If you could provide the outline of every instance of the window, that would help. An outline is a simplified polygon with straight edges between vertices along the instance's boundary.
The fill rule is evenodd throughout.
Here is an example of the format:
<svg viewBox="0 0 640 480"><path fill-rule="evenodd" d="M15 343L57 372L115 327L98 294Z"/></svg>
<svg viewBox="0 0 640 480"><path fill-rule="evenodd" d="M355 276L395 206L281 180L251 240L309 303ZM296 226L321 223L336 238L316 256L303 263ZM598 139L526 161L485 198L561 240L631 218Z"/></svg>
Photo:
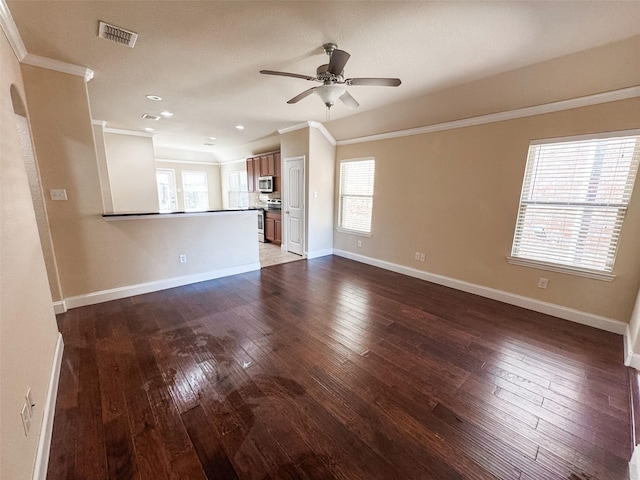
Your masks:
<svg viewBox="0 0 640 480"><path fill-rule="evenodd" d="M156 171L156 178L158 191L159 205L159 212L164 213L176 211L176 198L175 173L173 169L162 169L158 168Z"/></svg>
<svg viewBox="0 0 640 480"><path fill-rule="evenodd" d="M185 211L201 211L208 210L209 206L207 176L206 172L195 171L191 172L184 171L182 174Z"/></svg>
<svg viewBox="0 0 640 480"><path fill-rule="evenodd" d="M228 173L229 195L229 208L248 208L248 187L247 172L246 171L236 171Z"/></svg>
<svg viewBox="0 0 640 480"><path fill-rule="evenodd" d="M338 229L358 233L367 234L371 233L375 163L374 159L343 160L340 165L340 188Z"/></svg>
<svg viewBox="0 0 640 480"><path fill-rule="evenodd" d="M605 279L613 278L609 273L613 268L620 232L632 191L640 157L639 131L614 133L606 135L532 142L529 149L510 263L530 265Z"/></svg>

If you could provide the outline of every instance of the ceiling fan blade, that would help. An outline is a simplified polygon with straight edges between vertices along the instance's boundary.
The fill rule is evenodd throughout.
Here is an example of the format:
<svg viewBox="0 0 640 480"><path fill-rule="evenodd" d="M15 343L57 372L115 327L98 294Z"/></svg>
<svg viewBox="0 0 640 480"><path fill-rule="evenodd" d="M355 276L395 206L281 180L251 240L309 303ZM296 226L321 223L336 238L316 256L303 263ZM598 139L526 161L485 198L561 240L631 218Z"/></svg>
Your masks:
<svg viewBox="0 0 640 480"><path fill-rule="evenodd" d="M350 78L352 79L347 79L343 82L348 85L360 86L364 85L373 86L391 86L395 87L401 85L401 80L396 78Z"/></svg>
<svg viewBox="0 0 640 480"><path fill-rule="evenodd" d="M310 95L317 87L313 87L307 90L306 90L298 95L286 102L289 104L294 104Z"/></svg>
<svg viewBox="0 0 640 480"><path fill-rule="evenodd" d="M341 50L335 49L331 54L328 70L331 74L336 75L340 75L344 69L345 66L351 55L345 51Z"/></svg>
<svg viewBox="0 0 640 480"><path fill-rule="evenodd" d="M359 104L348 91L344 91L346 92L339 97L342 102L349 108L354 109L359 107Z"/></svg>
<svg viewBox="0 0 640 480"><path fill-rule="evenodd" d="M307 80L316 80L316 78L310 76L292 73L275 71L267 70L261 70L260 73L263 74L279 76L283 76L290 77L299 78Z"/></svg>

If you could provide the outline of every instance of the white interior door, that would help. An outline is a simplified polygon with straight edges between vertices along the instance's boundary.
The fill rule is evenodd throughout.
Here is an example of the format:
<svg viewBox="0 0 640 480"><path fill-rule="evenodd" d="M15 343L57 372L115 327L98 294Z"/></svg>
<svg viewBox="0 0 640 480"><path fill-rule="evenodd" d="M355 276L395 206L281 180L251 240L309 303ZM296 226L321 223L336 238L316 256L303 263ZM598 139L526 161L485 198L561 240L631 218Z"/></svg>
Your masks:
<svg viewBox="0 0 640 480"><path fill-rule="evenodd" d="M304 206L305 192L304 157L296 157L294 158L284 159L284 220L286 240L286 247L287 251L301 255L304 255L304 246L305 204Z"/></svg>

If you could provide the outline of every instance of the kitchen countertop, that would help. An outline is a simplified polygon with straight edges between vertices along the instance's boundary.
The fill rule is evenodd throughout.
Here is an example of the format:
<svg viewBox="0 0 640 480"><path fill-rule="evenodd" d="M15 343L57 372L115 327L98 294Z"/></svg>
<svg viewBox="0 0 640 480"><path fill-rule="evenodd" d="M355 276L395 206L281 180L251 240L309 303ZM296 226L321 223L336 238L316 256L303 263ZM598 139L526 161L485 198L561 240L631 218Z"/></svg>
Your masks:
<svg viewBox="0 0 640 480"><path fill-rule="evenodd" d="M177 218L193 216L199 216L215 214L234 213L239 213L252 211L265 210L264 208L258 207L248 207L250 208L227 209L215 209L203 211L197 211L157 212L138 212L116 213L103 214L102 216L104 220L108 221L119 220L165 218Z"/></svg>

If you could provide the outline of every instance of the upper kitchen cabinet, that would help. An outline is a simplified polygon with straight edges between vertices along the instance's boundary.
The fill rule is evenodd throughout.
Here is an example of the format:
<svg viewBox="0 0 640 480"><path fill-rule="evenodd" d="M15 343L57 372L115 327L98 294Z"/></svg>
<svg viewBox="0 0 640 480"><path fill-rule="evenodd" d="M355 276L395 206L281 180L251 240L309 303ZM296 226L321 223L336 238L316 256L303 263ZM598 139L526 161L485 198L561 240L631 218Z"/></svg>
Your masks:
<svg viewBox="0 0 640 480"><path fill-rule="evenodd" d="M280 152L276 152L273 154L274 160L274 190L281 193L281 156Z"/></svg>
<svg viewBox="0 0 640 480"><path fill-rule="evenodd" d="M260 168L261 176L275 176L274 163L274 154L273 153L269 154L260 156Z"/></svg>
<svg viewBox="0 0 640 480"><path fill-rule="evenodd" d="M247 165L248 189L249 192L259 192L258 183L259 176L274 176L274 191L280 191L280 160L281 156L279 151L261 154L247 159L246 161Z"/></svg>
<svg viewBox="0 0 640 480"><path fill-rule="evenodd" d="M261 175L260 167L261 167L260 157L254 157L252 158L247 158L246 162L247 166L247 174L248 192L259 192L258 180Z"/></svg>

